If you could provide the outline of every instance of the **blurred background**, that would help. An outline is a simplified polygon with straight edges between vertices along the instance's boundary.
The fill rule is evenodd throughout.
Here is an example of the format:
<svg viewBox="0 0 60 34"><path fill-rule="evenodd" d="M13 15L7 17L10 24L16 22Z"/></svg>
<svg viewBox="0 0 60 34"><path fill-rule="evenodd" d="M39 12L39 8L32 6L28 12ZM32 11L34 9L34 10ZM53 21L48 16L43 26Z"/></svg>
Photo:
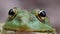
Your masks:
<svg viewBox="0 0 60 34"><path fill-rule="evenodd" d="M41 9L41 8L46 10L46 12L48 16L50 19L50 21L53 26L56 30L58 34L60 34L60 0L0 0L0 23L4 23L5 22L8 15L8 12L10 8L16 7L28 10L31 10L37 8Z"/></svg>

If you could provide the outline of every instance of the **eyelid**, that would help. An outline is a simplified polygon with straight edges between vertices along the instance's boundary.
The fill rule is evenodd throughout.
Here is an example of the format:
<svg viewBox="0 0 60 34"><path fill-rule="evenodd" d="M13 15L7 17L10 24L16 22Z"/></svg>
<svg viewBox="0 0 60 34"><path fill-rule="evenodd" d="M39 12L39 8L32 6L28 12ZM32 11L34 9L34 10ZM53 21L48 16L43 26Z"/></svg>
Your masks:
<svg viewBox="0 0 60 34"><path fill-rule="evenodd" d="M13 8L13 11L16 12L17 8Z"/></svg>
<svg viewBox="0 0 60 34"><path fill-rule="evenodd" d="M41 10L37 13L41 14L40 13L44 11L45 10Z"/></svg>

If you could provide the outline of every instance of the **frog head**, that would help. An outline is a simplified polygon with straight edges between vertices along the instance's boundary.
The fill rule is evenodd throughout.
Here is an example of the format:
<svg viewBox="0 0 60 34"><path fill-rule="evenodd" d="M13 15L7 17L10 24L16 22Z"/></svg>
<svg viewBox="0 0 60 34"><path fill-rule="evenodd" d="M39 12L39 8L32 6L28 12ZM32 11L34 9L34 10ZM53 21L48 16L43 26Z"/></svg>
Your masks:
<svg viewBox="0 0 60 34"><path fill-rule="evenodd" d="M15 8L10 9L8 13L8 17L5 24L4 23L3 29L6 30L19 31L32 31L45 32L52 32L53 30L52 26L50 25L49 20L47 16L45 11L44 10L36 9L38 10L29 11L29 12L26 10L20 9L15 7Z"/></svg>

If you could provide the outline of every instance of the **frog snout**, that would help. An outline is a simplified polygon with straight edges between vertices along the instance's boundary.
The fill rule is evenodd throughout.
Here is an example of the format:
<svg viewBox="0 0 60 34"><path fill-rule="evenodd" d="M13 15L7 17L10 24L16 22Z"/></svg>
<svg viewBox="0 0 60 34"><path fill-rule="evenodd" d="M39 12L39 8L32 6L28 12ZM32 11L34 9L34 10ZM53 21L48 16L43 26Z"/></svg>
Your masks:
<svg viewBox="0 0 60 34"><path fill-rule="evenodd" d="M25 16L21 17L21 16L17 19L19 19L20 22L21 20L21 24L24 25L25 25L29 22L29 18L27 17L23 17Z"/></svg>

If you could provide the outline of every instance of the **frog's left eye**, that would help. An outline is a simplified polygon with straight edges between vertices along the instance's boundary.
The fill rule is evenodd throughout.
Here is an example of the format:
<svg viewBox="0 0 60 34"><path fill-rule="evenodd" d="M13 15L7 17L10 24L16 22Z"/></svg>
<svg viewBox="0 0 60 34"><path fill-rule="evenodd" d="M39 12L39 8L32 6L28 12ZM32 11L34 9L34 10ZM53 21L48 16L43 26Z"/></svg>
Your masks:
<svg viewBox="0 0 60 34"><path fill-rule="evenodd" d="M11 9L10 9L8 13L10 19L12 19L16 16L16 12L17 12L15 8Z"/></svg>
<svg viewBox="0 0 60 34"><path fill-rule="evenodd" d="M15 13L13 9L10 9L8 13L8 14L13 16Z"/></svg>
<svg viewBox="0 0 60 34"><path fill-rule="evenodd" d="M46 16L46 12L44 10L40 10L42 11L39 11L38 16L45 17Z"/></svg>

